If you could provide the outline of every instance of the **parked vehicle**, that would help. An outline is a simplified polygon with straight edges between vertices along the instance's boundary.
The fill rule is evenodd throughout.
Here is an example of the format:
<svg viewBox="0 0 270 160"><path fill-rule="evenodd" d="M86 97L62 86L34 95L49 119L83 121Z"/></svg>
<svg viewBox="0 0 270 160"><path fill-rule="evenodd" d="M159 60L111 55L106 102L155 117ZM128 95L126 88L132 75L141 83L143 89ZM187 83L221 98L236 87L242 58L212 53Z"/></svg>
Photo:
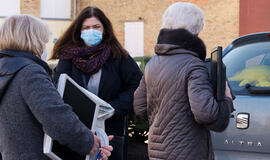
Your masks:
<svg viewBox="0 0 270 160"><path fill-rule="evenodd" d="M244 36L233 41L223 52L223 61L226 66L226 74L231 86L232 91L235 96L234 104L235 110L232 114L228 128L224 132L220 133L212 132L212 142L216 160L242 160L246 159L253 160L270 160L270 32L265 32L263 33L257 33Z"/></svg>

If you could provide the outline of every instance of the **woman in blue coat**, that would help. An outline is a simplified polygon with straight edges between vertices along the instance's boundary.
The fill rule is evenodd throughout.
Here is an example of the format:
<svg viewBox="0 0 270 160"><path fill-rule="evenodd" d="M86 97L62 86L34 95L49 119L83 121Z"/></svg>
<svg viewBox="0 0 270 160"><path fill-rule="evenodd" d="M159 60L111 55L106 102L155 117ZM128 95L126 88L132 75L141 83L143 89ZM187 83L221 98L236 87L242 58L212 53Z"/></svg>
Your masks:
<svg viewBox="0 0 270 160"><path fill-rule="evenodd" d="M100 9L93 7L86 7L73 22L62 36L57 41L54 47L53 52L52 59L59 59L59 63L55 69L54 78L56 83L61 73L66 73L79 84L112 105L115 110L115 115L106 121L105 126L107 134L115 135L115 137L111 144L115 147L109 160L117 160L121 159L118 157L123 150L119 150L118 146L116 146L118 137L123 135L125 129L124 126L125 121L124 119L126 115L133 112L133 94L139 84L142 74L136 62L131 58L126 50L119 43L114 34L111 22Z"/></svg>

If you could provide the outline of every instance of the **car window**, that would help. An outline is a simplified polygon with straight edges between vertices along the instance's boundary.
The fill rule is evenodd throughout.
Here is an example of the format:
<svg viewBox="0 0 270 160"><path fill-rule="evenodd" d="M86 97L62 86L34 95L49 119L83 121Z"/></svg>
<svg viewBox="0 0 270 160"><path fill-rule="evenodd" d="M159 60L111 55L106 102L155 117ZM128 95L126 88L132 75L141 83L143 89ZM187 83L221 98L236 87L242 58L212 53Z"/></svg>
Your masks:
<svg viewBox="0 0 270 160"><path fill-rule="evenodd" d="M235 48L228 53L223 57L223 61L226 66L227 76L234 94L246 95L249 94L246 88L247 85L257 87L265 88L270 86L270 42L262 42L258 43L254 43L245 45Z"/></svg>

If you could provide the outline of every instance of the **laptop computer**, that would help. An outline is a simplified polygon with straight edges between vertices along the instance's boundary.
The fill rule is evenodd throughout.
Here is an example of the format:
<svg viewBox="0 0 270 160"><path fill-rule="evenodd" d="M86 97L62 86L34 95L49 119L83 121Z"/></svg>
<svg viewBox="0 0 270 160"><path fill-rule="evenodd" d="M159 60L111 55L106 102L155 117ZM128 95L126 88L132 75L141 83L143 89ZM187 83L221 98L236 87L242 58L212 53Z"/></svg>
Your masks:
<svg viewBox="0 0 270 160"><path fill-rule="evenodd" d="M96 131L98 137L101 138L101 145L107 145L109 144L107 136L105 132L105 128L104 124L106 119L110 118L114 113L114 109L107 103L95 95L84 88L80 86L66 74L61 74L59 78L58 83L57 89L63 99L65 103L69 104L72 108L73 112L77 115L81 122L85 124L89 129ZM64 154L68 152L72 152L76 153L67 147L59 144L56 140L55 142L49 135L45 134L44 139L43 151L47 156L53 160L59 160L64 159ZM82 160L89 160L92 156L88 155Z"/></svg>

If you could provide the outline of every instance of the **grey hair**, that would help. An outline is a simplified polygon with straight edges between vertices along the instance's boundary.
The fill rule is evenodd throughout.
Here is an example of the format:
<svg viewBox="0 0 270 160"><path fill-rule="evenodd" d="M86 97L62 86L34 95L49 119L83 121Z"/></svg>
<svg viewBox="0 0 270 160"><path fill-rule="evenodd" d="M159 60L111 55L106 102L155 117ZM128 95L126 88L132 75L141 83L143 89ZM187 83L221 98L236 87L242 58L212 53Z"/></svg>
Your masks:
<svg viewBox="0 0 270 160"><path fill-rule="evenodd" d="M185 2L177 2L168 7L166 11L164 12L163 16L163 20L161 30L162 28L173 29L180 29L180 28L188 30L190 32L195 35L199 34L202 29L203 29L204 23L204 13L199 7L194 4Z"/></svg>
<svg viewBox="0 0 270 160"><path fill-rule="evenodd" d="M50 32L48 25L37 18L29 15L14 15L12 16L7 18L1 23L0 28L0 48L1 50L6 49L15 50L26 51L34 55L39 56L40 56L46 46L46 44L49 40L49 36Z"/></svg>

